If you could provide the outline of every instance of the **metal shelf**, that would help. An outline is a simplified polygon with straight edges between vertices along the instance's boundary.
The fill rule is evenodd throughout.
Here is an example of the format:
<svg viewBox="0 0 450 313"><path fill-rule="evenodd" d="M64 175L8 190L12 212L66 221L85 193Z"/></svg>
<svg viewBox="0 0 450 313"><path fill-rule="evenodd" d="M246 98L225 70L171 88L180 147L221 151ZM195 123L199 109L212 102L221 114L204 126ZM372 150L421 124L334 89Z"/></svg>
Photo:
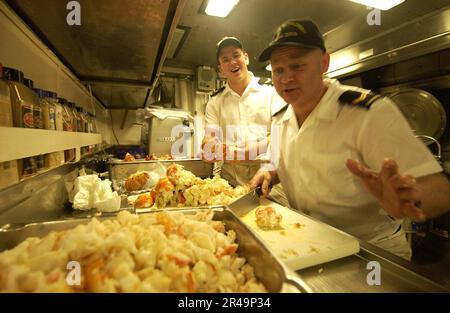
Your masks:
<svg viewBox="0 0 450 313"><path fill-rule="evenodd" d="M0 162L20 159L32 156L71 149L76 149L76 159L79 160L80 156L80 148L86 146L94 145L103 143L101 134L84 133L48 130L20 128L10 127L0 127L0 140L2 151L0 154Z"/></svg>

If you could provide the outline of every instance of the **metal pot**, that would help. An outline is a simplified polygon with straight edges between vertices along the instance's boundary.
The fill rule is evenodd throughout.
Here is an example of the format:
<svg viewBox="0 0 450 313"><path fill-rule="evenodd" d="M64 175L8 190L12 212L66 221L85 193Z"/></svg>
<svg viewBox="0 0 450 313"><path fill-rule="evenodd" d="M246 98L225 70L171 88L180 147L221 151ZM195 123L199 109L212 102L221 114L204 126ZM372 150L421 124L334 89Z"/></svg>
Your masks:
<svg viewBox="0 0 450 313"><path fill-rule="evenodd" d="M404 88L389 95L390 99L392 99L406 118L414 132L424 140L427 145L431 144L441 137L445 130L446 126L446 113L443 106L433 95L423 90L411 88Z"/></svg>

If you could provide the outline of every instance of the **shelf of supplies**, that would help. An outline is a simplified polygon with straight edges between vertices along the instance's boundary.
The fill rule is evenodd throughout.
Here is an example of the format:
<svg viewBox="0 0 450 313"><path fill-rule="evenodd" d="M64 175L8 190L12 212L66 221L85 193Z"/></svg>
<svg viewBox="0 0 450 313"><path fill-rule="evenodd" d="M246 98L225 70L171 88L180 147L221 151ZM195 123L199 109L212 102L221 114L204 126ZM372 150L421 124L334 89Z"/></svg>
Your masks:
<svg viewBox="0 0 450 313"><path fill-rule="evenodd" d="M0 144L1 148L0 157L0 162L25 158L31 156L66 150L75 148L79 156L80 147L101 144L102 140L101 134L84 133L48 130L20 128L12 127L0 127Z"/></svg>

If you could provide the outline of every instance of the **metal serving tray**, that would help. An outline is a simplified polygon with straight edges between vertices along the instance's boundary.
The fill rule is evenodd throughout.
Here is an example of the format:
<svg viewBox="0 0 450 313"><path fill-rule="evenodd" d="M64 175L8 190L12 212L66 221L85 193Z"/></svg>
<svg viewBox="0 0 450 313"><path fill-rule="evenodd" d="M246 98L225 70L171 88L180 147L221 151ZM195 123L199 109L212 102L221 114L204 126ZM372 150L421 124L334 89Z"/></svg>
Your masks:
<svg viewBox="0 0 450 313"><path fill-rule="evenodd" d="M208 163L204 162L200 159L189 159L167 160L152 160L148 161L142 160L130 161L126 161L114 159L111 159L108 163L110 179L113 181L113 186L117 191L118 186L114 182L122 182L130 176L138 171L151 171L157 169L162 165L166 167L172 164L179 164L183 166L185 170L188 170L198 177L203 178L211 177L213 172L213 163Z"/></svg>
<svg viewBox="0 0 450 313"><path fill-rule="evenodd" d="M255 275L266 287L271 292L311 292L311 289L294 273L287 269L279 259L272 253L268 249L256 235L230 210L224 206L210 206L212 207L153 210L142 210L136 214L153 214L157 212L164 211L180 212L186 214L194 214L202 210L210 209L214 210L214 220L219 220L224 222L226 230L234 230L236 233L236 240L239 245L237 252L240 256L245 257L248 263L254 267ZM80 224L86 224L92 219L88 218L76 219L27 224L9 224L0 229L0 251L13 248L29 237L42 237L53 231L61 231L67 229L73 228ZM106 217L98 217L99 221L116 217L111 215Z"/></svg>

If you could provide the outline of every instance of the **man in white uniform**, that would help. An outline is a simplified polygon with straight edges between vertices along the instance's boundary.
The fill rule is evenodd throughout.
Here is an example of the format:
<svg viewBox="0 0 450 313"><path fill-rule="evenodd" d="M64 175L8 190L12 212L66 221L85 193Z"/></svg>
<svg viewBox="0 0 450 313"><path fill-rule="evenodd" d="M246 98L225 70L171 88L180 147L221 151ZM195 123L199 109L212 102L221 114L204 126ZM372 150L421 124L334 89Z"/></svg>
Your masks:
<svg viewBox="0 0 450 313"><path fill-rule="evenodd" d="M407 122L392 101L363 89L342 85L336 80L324 79L323 75L328 69L329 55L326 51L323 39L316 25L311 20L288 20L279 27L271 43L261 54L259 61L271 60L272 79L277 92L289 104L275 115L273 127L279 127L279 142L275 143L276 138L272 138L272 146L279 146L279 158L273 161L273 167L258 171L250 184L254 186L262 185L263 193L267 194L270 184L280 181L292 207L303 211L362 239L371 242L407 259L412 255L401 227L403 217L422 222L450 210L450 183L441 173L442 169L423 143L415 138Z"/></svg>
<svg viewBox="0 0 450 313"><path fill-rule="evenodd" d="M284 101L278 96L273 87L259 84L257 79L248 69L249 57L239 40L234 37L224 37L217 45L217 60L220 73L227 78L227 84L215 93L207 105L205 114L206 122L205 138L203 142L204 150L211 150L216 143L225 143L229 154L225 159L221 171L221 176L227 180L234 186L247 184L260 167L260 163L251 160L265 153L268 145L272 114L284 105ZM216 161L215 155L210 156L206 153L203 158L212 161ZM253 149L254 154L249 152Z"/></svg>

